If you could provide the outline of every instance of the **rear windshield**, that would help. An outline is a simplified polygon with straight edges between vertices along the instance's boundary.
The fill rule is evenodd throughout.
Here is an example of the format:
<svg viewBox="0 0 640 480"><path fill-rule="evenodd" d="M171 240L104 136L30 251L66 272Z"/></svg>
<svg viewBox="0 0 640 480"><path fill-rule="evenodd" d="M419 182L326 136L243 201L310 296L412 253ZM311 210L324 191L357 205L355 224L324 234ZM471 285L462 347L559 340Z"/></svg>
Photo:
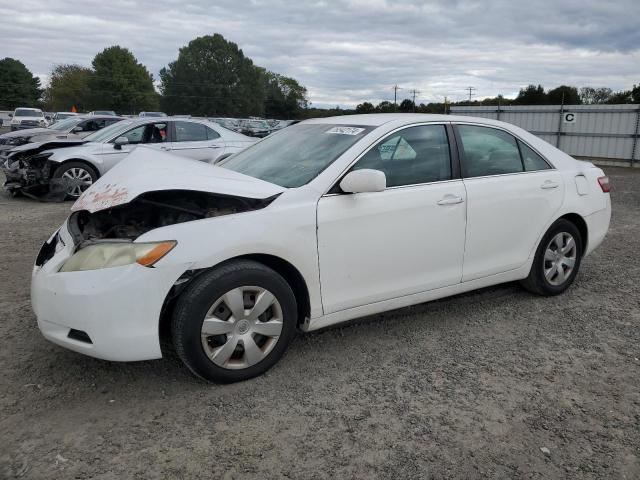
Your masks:
<svg viewBox="0 0 640 480"><path fill-rule="evenodd" d="M272 135L220 163L219 166L288 188L296 188L311 181L348 149L373 129L365 126L301 123L290 127Z"/></svg>

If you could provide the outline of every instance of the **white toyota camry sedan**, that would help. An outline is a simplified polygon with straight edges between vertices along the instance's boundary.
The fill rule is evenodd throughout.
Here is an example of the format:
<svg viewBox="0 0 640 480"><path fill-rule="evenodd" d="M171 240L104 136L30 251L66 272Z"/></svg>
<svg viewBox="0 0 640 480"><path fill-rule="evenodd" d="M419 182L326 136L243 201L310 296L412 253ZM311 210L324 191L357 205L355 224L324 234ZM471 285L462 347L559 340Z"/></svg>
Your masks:
<svg viewBox="0 0 640 480"><path fill-rule="evenodd" d="M577 276L581 261L601 243L608 229L611 211L608 178L594 164L578 161L518 127L491 120L468 117L405 114L374 114L309 120L277 132L215 166L141 146L100 179L77 200L68 219L43 245L33 269L32 301L40 329L47 339L77 352L117 362L161 358L164 346L169 344L196 375L217 382L239 381L258 375L274 365L283 354L297 327L306 332L358 317L407 306L503 282L520 281L526 289L544 296L565 292Z"/></svg>

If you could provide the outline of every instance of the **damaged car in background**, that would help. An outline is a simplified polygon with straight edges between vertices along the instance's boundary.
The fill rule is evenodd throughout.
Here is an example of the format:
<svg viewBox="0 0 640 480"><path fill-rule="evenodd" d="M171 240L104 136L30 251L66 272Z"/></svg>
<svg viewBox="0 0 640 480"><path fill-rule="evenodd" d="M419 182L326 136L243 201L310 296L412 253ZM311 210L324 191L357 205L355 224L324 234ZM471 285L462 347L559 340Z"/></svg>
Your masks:
<svg viewBox="0 0 640 480"><path fill-rule="evenodd" d="M61 140L80 140L93 133L117 122L124 119L124 117L102 116L94 116L86 118L79 116L72 116L74 117L61 120L53 124L46 128L34 128L15 131L0 135L0 161L4 161L11 150L18 146L29 143L46 142Z"/></svg>
<svg viewBox="0 0 640 480"><path fill-rule="evenodd" d="M247 379L263 373L281 358L297 327L307 332L352 319L506 282L520 281L526 289L540 295L559 295L571 286L585 257L601 243L608 229L611 210L608 178L593 164L576 160L533 135L513 125L487 119L438 115L381 114L337 117L305 121L275 133L215 165L183 159L142 146L93 185L73 205L71 215L41 248L32 273L32 303L42 334L52 342L87 355L116 362L158 359L172 348L194 374L211 381L229 382Z"/></svg>
<svg viewBox="0 0 640 480"><path fill-rule="evenodd" d="M190 119L165 117L117 120L110 125L81 139L60 139L40 141L17 146L12 149L3 165L6 178L5 187L12 195L20 193L48 200L63 200L67 198L77 198L98 179L124 158L139 145L143 144L159 151L170 151L174 154L206 162L215 162L241 150L256 140L228 130L212 122ZM98 116L90 116L87 120L103 118Z"/></svg>

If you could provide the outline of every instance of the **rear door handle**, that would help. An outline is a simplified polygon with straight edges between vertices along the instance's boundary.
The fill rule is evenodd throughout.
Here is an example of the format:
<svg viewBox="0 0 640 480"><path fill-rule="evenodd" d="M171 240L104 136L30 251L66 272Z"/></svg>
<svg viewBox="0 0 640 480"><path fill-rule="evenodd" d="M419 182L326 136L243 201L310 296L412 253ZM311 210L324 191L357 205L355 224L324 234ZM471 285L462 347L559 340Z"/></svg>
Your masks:
<svg viewBox="0 0 640 480"><path fill-rule="evenodd" d="M224 146L222 145L209 145L209 148L216 149L220 148L224 148Z"/></svg>
<svg viewBox="0 0 640 480"><path fill-rule="evenodd" d="M553 189L558 187L559 185L558 183L548 180L547 180L539 187L542 189Z"/></svg>
<svg viewBox="0 0 640 480"><path fill-rule="evenodd" d="M167 151L170 150L170 147L166 146L161 146L161 148L160 146L161 150Z"/></svg>
<svg viewBox="0 0 640 480"><path fill-rule="evenodd" d="M437 204L442 206L458 204L463 202L463 198L460 196L450 194L446 194L442 199L437 202Z"/></svg>

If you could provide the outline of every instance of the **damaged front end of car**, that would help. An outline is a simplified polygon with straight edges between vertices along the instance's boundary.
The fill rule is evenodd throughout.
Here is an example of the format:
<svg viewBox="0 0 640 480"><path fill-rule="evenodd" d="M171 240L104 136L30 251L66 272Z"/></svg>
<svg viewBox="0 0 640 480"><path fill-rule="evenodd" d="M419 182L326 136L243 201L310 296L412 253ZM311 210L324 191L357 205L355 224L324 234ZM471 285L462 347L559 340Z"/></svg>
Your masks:
<svg viewBox="0 0 640 480"><path fill-rule="evenodd" d="M84 209L75 211L69 218L68 227L75 244L79 248L95 242L114 241L133 241L147 232L164 226L261 209L269 205L279 194L263 199L248 198L189 190L162 190L146 192L127 203L93 212Z"/></svg>
<svg viewBox="0 0 640 480"><path fill-rule="evenodd" d="M4 188L14 196L20 193L33 198L46 201L63 201L66 197L66 193L68 186L68 180L60 178L54 178L55 171L59 164L48 159L55 153L49 150L59 147L80 144L77 142L51 142L27 149L14 149L3 163L2 168L6 178Z"/></svg>

